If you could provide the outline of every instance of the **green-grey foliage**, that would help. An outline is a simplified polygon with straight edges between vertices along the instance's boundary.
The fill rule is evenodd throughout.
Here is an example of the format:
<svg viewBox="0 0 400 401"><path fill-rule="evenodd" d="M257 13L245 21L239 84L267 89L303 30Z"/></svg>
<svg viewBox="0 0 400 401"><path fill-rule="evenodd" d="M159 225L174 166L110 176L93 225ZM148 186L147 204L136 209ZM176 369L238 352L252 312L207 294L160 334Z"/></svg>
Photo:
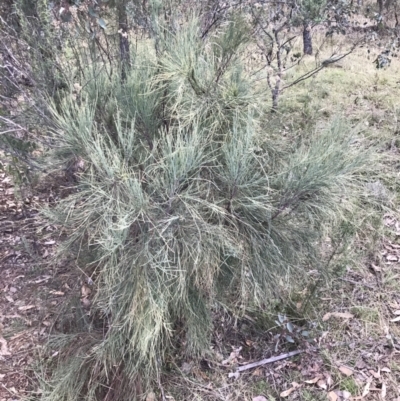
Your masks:
<svg viewBox="0 0 400 401"><path fill-rule="evenodd" d="M329 243L340 243L345 228L350 225L372 161L355 133L337 120L325 129L291 141L271 134L266 93L243 62L251 44L251 31L243 15L230 13L205 35L197 18L169 16L163 21L162 1L150 2L151 13L143 24L150 36L139 40L121 75L117 38L111 39L112 17L105 25L103 2L72 24L73 12L62 25L48 13L46 0L33 3L17 1L22 49L26 55L31 87L23 89L27 99L18 118L13 116L10 124L24 127L31 123L29 132L35 132L33 145L47 161L47 170L61 174L67 172L74 181L68 195L44 213L67 237L59 251L60 256L74 261L93 279L95 296L89 315L78 302L73 303L59 325L60 333L51 337L49 345L60 353L50 367L51 376L43 382L43 401L69 401L107 399L130 400L144 392L144 386L158 376L169 350L180 341L182 351L193 357L208 353L213 319L212 312L222 306L239 313L250 307L262 307L285 286L306 284L309 272L328 273ZM14 149L31 144L14 136L3 137L8 149Z"/></svg>
<svg viewBox="0 0 400 401"><path fill-rule="evenodd" d="M76 85L57 104L49 102L51 125L47 142L52 144L48 163L53 169L74 166L76 183L74 192L45 214L68 235L60 254L76 256L90 252L94 260L85 269L92 275L96 290L91 315L94 319L84 329L55 338L63 358L43 394L43 400L117 399L126 401L143 390L137 383L155 378L179 326L184 329L183 348L192 356L208 353L212 323L211 310L221 303L238 310L249 305L262 305L282 286L304 281L310 269L323 269L326 250L322 245L332 232L351 217L370 161L368 154L347 127L336 120L332 126L291 143L269 134L263 96L241 65L241 54L248 40L246 23L240 19L231 20L223 30L201 40L196 18L174 33L166 32L163 36L162 50L156 53L153 40L139 47L124 82L116 72L110 76L98 58L86 64L76 93Z"/></svg>

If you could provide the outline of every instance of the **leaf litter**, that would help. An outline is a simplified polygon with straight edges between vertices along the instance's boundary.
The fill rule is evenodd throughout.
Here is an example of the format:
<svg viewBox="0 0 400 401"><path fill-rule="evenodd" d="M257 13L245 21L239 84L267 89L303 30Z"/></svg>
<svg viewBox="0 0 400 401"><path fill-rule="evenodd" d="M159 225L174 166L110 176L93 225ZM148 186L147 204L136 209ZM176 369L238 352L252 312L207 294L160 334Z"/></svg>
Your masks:
<svg viewBox="0 0 400 401"><path fill-rule="evenodd" d="M11 178L0 172L0 205L2 228L0 243L0 365L0 400L6 400L26 398L29 393L37 391L33 367L37 352L45 341L63 302L64 292L59 290L63 281L62 272L56 274L56 269L43 260L43 256L50 258L54 251L55 241L47 236L52 234L51 227L43 229L44 225L38 213L39 208L51 202L49 194L53 191L52 184L49 180L43 188L38 187L37 193L31 195L26 189L26 199L22 201L14 197L13 184ZM47 274L43 275L43 266Z"/></svg>

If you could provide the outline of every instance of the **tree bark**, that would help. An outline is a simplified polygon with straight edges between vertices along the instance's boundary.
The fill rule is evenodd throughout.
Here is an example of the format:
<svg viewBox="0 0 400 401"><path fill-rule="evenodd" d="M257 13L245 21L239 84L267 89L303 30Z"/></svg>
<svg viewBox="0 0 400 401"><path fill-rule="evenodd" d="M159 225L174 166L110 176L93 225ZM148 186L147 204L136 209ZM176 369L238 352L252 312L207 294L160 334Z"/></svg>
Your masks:
<svg viewBox="0 0 400 401"><path fill-rule="evenodd" d="M121 77L122 81L126 80L127 69L129 68L130 60L130 48L128 36L128 25L126 7L126 0L122 0L118 6L118 18L119 44L120 49L121 69Z"/></svg>
<svg viewBox="0 0 400 401"><path fill-rule="evenodd" d="M384 4L383 0L377 0L379 11L379 15L382 15L383 11Z"/></svg>
<svg viewBox="0 0 400 401"><path fill-rule="evenodd" d="M310 24L306 22L303 26L303 50L304 54L311 55L312 55L313 51L312 45L311 28Z"/></svg>

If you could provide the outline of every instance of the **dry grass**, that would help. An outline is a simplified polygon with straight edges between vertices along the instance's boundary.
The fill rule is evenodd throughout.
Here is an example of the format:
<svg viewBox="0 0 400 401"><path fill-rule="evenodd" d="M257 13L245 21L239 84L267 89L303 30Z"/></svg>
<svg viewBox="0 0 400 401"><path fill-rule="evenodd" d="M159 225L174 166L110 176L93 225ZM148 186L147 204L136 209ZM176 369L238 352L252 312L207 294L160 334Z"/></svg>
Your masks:
<svg viewBox="0 0 400 401"><path fill-rule="evenodd" d="M389 68L377 70L373 62L383 49L375 46L373 42L355 49L353 53L337 63L332 65L310 79L290 88L282 94L281 105L282 115L287 111L293 112L291 119L301 121L300 114L320 120L339 113L345 115L351 122L362 122L373 133L380 137L385 136L389 137L396 128L396 120L398 103L397 96L399 85L400 62L399 58L393 58ZM322 46L317 57L311 56L301 62L300 67L288 72L286 76L286 82L289 83L296 77L315 67L316 58L320 61L327 59L332 53L343 54L351 47L346 42L345 37L337 38L331 42L326 40L322 34L318 33L315 37L316 49Z"/></svg>

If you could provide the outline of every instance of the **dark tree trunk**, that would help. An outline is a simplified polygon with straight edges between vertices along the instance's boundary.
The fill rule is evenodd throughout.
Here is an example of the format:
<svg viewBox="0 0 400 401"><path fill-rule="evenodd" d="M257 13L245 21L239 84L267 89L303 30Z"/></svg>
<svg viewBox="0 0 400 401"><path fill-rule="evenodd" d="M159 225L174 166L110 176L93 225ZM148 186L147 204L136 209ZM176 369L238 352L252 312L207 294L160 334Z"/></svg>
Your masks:
<svg viewBox="0 0 400 401"><path fill-rule="evenodd" d="M383 0L379 0L377 1L379 10L379 15L382 15L383 11L383 7L384 5Z"/></svg>
<svg viewBox="0 0 400 401"><path fill-rule="evenodd" d="M303 50L304 54L311 55L312 55L313 51L312 45L311 28L310 24L308 23L304 23L303 30Z"/></svg>
<svg viewBox="0 0 400 401"><path fill-rule="evenodd" d="M279 91L275 89L272 92L272 106L271 111L272 113L276 113L278 108L278 105Z"/></svg>
<svg viewBox="0 0 400 401"><path fill-rule="evenodd" d="M126 0L121 0L118 6L118 29L120 36L119 44L120 48L121 68L121 77L124 82L126 79L126 74L129 67L130 61L130 49L128 35L128 27L126 7Z"/></svg>

